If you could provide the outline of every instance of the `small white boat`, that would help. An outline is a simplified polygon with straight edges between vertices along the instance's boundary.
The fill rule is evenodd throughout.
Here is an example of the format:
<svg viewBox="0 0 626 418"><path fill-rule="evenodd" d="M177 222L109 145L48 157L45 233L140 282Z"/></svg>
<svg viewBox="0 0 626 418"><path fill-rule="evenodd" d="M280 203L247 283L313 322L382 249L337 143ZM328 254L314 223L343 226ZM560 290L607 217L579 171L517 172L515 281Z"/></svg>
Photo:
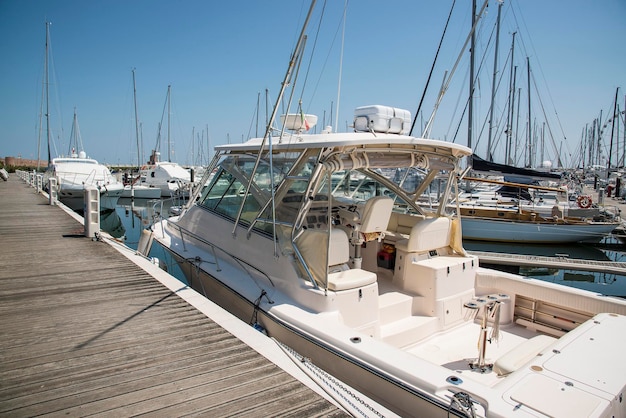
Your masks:
<svg viewBox="0 0 626 418"><path fill-rule="evenodd" d="M61 202L75 211L84 211L84 202L85 188L94 187L98 189L100 197L100 209L104 211L109 210L114 210L118 200L121 196L124 188L123 184L110 172L109 168L96 160L88 157L82 147L77 115L75 110L73 120L72 131L70 137L70 145L71 149L69 157L61 157L52 159L44 174L44 188L48 189L49 178L56 177L57 196Z"/></svg>
<svg viewBox="0 0 626 418"><path fill-rule="evenodd" d="M188 195L191 184L191 177L190 172L178 164L173 162L159 161L160 154L154 150L149 162L140 168L140 179L136 184L143 187L159 189L161 197L171 197L175 196Z"/></svg>
<svg viewBox="0 0 626 418"><path fill-rule="evenodd" d="M157 199L161 198L162 192L160 188L156 187L152 187L140 184L128 184L130 185L125 185L121 197L126 198L151 199Z"/></svg>

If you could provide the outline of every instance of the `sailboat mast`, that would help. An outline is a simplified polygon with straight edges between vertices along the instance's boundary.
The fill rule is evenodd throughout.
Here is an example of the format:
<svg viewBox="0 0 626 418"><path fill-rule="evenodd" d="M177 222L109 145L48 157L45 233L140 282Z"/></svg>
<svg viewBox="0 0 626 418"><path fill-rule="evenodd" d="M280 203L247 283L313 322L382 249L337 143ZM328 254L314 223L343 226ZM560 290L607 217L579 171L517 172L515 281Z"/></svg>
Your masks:
<svg viewBox="0 0 626 418"><path fill-rule="evenodd" d="M527 128L527 143L528 155L527 166L528 168L532 167L532 151L531 153L532 147L531 110L531 101L530 78L530 70L529 57L527 57L527 78L528 100L528 105Z"/></svg>
<svg viewBox="0 0 626 418"><path fill-rule="evenodd" d="M614 103L614 107L612 120L611 137L609 150L609 154L607 160L607 167L606 174L608 179L609 174L611 166L611 161L613 150L613 146L615 127L615 121L618 117L617 112L617 103L619 91L619 86L616 90Z"/></svg>
<svg viewBox="0 0 626 418"><path fill-rule="evenodd" d="M472 30L471 35L470 58L470 72L469 77L470 81L469 86L470 89L469 94L468 117L468 122L467 145L470 149L472 148L473 126L473 102L475 63L475 32L476 31ZM476 24L476 0L472 0L472 28L474 28Z"/></svg>
<svg viewBox="0 0 626 418"><path fill-rule="evenodd" d="M516 32L513 32L512 36L511 53L511 61L509 83L509 94L507 114L506 141L505 164L511 164L512 129L515 94L515 85L516 67L514 64L514 60L515 38Z"/></svg>
<svg viewBox="0 0 626 418"><path fill-rule="evenodd" d="M171 158L170 151L171 147L170 140L170 125L171 105L170 95L171 93L171 85L168 85L167 101L168 103L168 162L171 162Z"/></svg>
<svg viewBox="0 0 626 418"><path fill-rule="evenodd" d="M488 161L493 162L492 149L492 134L494 122L493 117L494 112L497 74L499 44L500 22L502 3L503 2L499 2L498 7L497 19L496 28L496 36L494 58L494 62L492 82L492 90L490 110L489 123L488 139L487 150L487 157Z"/></svg>
<svg viewBox="0 0 626 418"><path fill-rule="evenodd" d="M46 22L46 32L45 55L45 87L46 109L46 114L45 112L46 120L47 143L48 161L48 165L51 165L52 161L51 154L51 138L50 129L49 106L49 64L48 60L49 56L49 30L50 22Z"/></svg>
<svg viewBox="0 0 626 418"><path fill-rule="evenodd" d="M137 146L138 160L138 167L141 167L141 162L140 143L139 126L137 106L137 95L136 90L135 71L134 67L132 71L133 80L133 84L134 106L135 119L136 137Z"/></svg>

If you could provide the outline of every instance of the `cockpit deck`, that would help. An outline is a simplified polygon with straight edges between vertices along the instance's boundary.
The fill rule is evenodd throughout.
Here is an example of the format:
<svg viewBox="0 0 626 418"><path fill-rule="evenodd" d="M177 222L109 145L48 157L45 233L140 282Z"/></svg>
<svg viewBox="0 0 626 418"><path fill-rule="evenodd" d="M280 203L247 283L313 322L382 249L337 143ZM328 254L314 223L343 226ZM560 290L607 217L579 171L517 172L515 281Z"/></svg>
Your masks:
<svg viewBox="0 0 626 418"><path fill-rule="evenodd" d="M473 380L487 386L493 386L506 377L491 369L480 370L474 366L479 356L479 340L481 336L481 327L480 320L468 320L448 330L437 332L420 340L399 347L404 351L437 365L445 367L461 375L463 379ZM517 364L525 358L529 359L540 353L547 344L556 339L523 326L511 322L500 326L498 339L486 345L485 363L491 365L499 359L506 361L506 355L519 347L527 344L527 350L517 349ZM391 271L387 269L378 269L378 277L379 297L381 301L394 299L401 300L404 296L415 297L393 284ZM419 325L420 317L415 315L413 320L398 319L408 327ZM423 316L420 321L425 324L430 320L437 319ZM539 336L542 343L529 343L533 338ZM493 323L489 323L488 332L492 330ZM401 325L395 324L396 332Z"/></svg>

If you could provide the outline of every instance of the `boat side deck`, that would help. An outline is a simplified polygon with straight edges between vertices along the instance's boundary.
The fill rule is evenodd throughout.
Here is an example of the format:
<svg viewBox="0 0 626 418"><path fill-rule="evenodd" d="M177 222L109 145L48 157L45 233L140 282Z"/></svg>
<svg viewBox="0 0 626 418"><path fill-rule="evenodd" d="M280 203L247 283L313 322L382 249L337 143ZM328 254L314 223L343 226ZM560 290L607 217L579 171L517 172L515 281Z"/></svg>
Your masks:
<svg viewBox="0 0 626 418"><path fill-rule="evenodd" d="M0 326L0 414L18 416L49 414L71 416L104 415L126 416L144 414L167 416L194 414L221 416L236 414L247 416L346 416L343 411L245 344L179 296L179 291L165 286L110 245L83 237L83 225L57 207L48 205L47 200L12 174L8 181L0 183Z"/></svg>

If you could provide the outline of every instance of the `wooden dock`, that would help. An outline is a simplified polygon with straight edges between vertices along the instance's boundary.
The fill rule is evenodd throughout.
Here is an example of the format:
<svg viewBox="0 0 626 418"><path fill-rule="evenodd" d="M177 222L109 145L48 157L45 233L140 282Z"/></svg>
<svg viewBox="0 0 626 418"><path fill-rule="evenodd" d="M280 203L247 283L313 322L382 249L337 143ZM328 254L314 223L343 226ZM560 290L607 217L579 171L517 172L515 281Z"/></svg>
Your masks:
<svg viewBox="0 0 626 418"><path fill-rule="evenodd" d="M497 265L502 265L536 267L540 267L597 272L610 272L612 273L626 275L626 263L622 262L604 261L575 259L567 257L555 257L515 254L511 254L480 251L468 251L469 254L477 256L482 263Z"/></svg>
<svg viewBox="0 0 626 418"><path fill-rule="evenodd" d="M179 296L179 292L165 286L109 244L83 237L83 225L58 207L48 205L46 198L12 174L8 182L0 181L0 415L17 417L41 415L60 416L180 416L185 415L220 416L347 416L344 411L242 342Z"/></svg>

